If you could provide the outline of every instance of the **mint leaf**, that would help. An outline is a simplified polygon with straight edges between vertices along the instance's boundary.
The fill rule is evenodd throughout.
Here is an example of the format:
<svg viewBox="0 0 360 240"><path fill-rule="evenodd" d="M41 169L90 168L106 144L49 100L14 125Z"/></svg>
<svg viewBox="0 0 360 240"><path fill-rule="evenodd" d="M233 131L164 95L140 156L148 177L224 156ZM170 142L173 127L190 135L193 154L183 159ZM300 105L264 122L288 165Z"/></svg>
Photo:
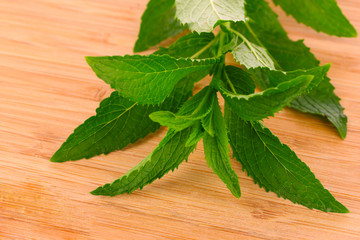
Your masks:
<svg viewBox="0 0 360 240"><path fill-rule="evenodd" d="M344 15L338 6L336 0L307 0L303 1L293 0L272 0L276 5L280 5L284 11L288 14L293 16L297 21L311 27L317 31L326 33L330 35L334 35L342 37L356 37L357 33L355 29Z"/></svg>
<svg viewBox="0 0 360 240"><path fill-rule="evenodd" d="M271 9L266 1L262 0L253 0L247 2L246 7L247 14L250 20L245 23L240 22L232 24L232 28L242 33L249 40L265 47L283 71L292 71L300 69L310 69L319 66L319 62L303 43L303 41L291 41L279 22L276 15ZM334 94L334 88L330 82L330 79L326 77L320 84L309 93L301 96L291 106L298 110L326 117L338 130L342 138L345 138L347 130L346 126L347 118L343 113L343 108L339 102L340 99Z"/></svg>
<svg viewBox="0 0 360 240"><path fill-rule="evenodd" d="M260 187L264 187L266 191L271 191L284 198L290 200L295 203L301 204L311 209L315 208L325 212L329 212L348 213L348 209L335 199L328 190L325 189L318 179L314 175L306 164L300 160L292 150L287 146L281 143L277 137L273 135L269 129L264 126L261 122L251 122L242 120L227 104L225 111L225 116L229 132L230 142L235 158L242 163L243 168L254 180Z"/></svg>
<svg viewBox="0 0 360 240"><path fill-rule="evenodd" d="M281 83L303 75L313 75L314 77L307 89L308 91L316 87L322 82L330 68L330 64L325 65L306 70L300 70L287 72L279 71L272 71L268 69L262 68L264 69L256 69L254 72L253 77L257 85L262 89L266 89L270 87L274 87Z"/></svg>
<svg viewBox="0 0 360 240"><path fill-rule="evenodd" d="M266 49L248 41L244 41L232 48L231 51L233 55L235 60L249 69L259 67L268 68L275 71L275 67L273 61L269 55Z"/></svg>
<svg viewBox="0 0 360 240"><path fill-rule="evenodd" d="M331 83L329 78L325 77L323 81L315 88L308 94L301 96L295 100L290 104L291 107L303 112L311 113L325 117L335 126L339 133L341 138L345 139L347 132L347 116L343 112L344 108L339 104L340 98L334 93L334 89L335 89Z"/></svg>
<svg viewBox="0 0 360 240"><path fill-rule="evenodd" d="M180 163L187 159L190 154L194 149L196 145L193 145L187 148L185 145L190 136L192 129L188 128L178 132L171 129L168 132L155 150L136 166L120 178L110 184L106 184L103 186L98 188L91 193L95 195L102 195L113 196L125 193L130 193L140 188L141 189L146 185L151 183L158 178L160 178L168 172L177 168Z"/></svg>
<svg viewBox="0 0 360 240"><path fill-rule="evenodd" d="M254 93L256 87L253 80L252 79L249 74L240 68L234 66L228 65L226 66L225 67L225 71L226 75L221 76L221 80L225 82L225 89L229 89L233 92L240 93L247 95Z"/></svg>
<svg viewBox="0 0 360 240"><path fill-rule="evenodd" d="M205 131L202 126L200 122L201 121L197 121L192 129L192 131L185 145L187 147L191 147L189 146L195 145L203 138Z"/></svg>
<svg viewBox="0 0 360 240"><path fill-rule="evenodd" d="M230 161L229 152L229 144L227 135L227 131L224 118L223 118L217 98L213 103L213 107L211 112L209 115L212 120L214 124L214 132L213 136L208 133L205 133L203 141L204 145L205 158L206 158L208 164L219 177L225 184L235 197L240 198L241 194L238 177L232 167Z"/></svg>
<svg viewBox="0 0 360 240"><path fill-rule="evenodd" d="M168 111L162 111L151 113L150 117L153 121L158 122L162 125L174 129L178 131L182 130L194 124L196 120L199 120L208 115L211 110L212 104L216 98L216 94L214 90L210 87L206 87L202 89L202 90L187 101L184 104L176 114Z"/></svg>
<svg viewBox="0 0 360 240"><path fill-rule="evenodd" d="M179 20L184 24L188 25L191 31L202 32L209 32L213 30L213 29L219 21L245 21L244 0L198 0L195 2L187 0L175 0L176 10L176 15Z"/></svg>
<svg viewBox="0 0 360 240"><path fill-rule="evenodd" d="M129 144L133 143L158 129L161 126L157 123L154 123L148 116L151 112L162 110L176 111L181 105L192 94L193 82L189 79L185 78L178 83L169 97L159 106L146 106L135 103L120 96L117 92L113 92L110 97L106 98L101 102L99 107L96 111L96 116L91 117L78 127L74 131L62 145L58 151L52 156L51 161L56 162L62 162L72 160L76 160L84 158L89 158L101 154L107 154L113 151L123 148Z"/></svg>
<svg viewBox="0 0 360 240"><path fill-rule="evenodd" d="M94 57L87 57L86 60L99 78L110 84L112 88L118 91L122 96L140 104L161 104L171 92L178 81L187 76L195 73L204 72L208 72L216 61L215 59L200 60L182 59L176 59L167 55L154 55L144 56L136 55L128 56Z"/></svg>
<svg viewBox="0 0 360 240"><path fill-rule="evenodd" d="M214 136L215 134L215 124L214 119L211 114L207 115L203 118L201 120L201 124L203 128L206 132L208 134L211 136Z"/></svg>
<svg viewBox="0 0 360 240"><path fill-rule="evenodd" d="M323 66L307 70L300 70L284 73L280 71L271 71L264 69L256 69L255 73L253 76L257 84L263 89L276 85L280 82L285 81L293 77L305 74L310 74L315 76L313 81L311 83L315 89L308 94L299 97L290 104L290 106L304 112L309 112L315 114L319 114L319 110L322 112L321 115L328 118L338 129L343 139L346 135L346 128L347 118L342 112L342 108L338 106L338 98L334 93L328 78L327 79L326 74L329 69L330 65L325 65ZM318 84L317 88L313 83ZM311 90L312 86L309 87Z"/></svg>
<svg viewBox="0 0 360 240"><path fill-rule="evenodd" d="M139 52L144 51L160 43L168 38L176 35L182 32L186 28L181 25L179 21L175 19L175 0L150 0L145 11L142 16L140 29L138 37L134 47L134 52Z"/></svg>
<svg viewBox="0 0 360 240"><path fill-rule="evenodd" d="M195 58L201 59L214 57L209 46L207 49L206 46L210 45L214 40L214 33L200 33L202 34L194 33L190 33L182 37L172 44L167 48L161 48L153 53L160 55L167 54L173 57L180 58L185 58L190 57L197 53L203 49L206 49Z"/></svg>
<svg viewBox="0 0 360 240"><path fill-rule="evenodd" d="M310 75L306 75L295 78L289 81L283 82L275 87L269 88L262 92L245 95L236 93L236 90L227 88L226 85L233 85L232 82L234 82L238 79L231 79L227 73L231 69L226 69L228 70L223 72L222 81L220 81L217 87L227 103L229 103L236 112L242 119L249 120L260 120L269 116L273 116L277 112L290 103L293 99L297 97L305 91L314 77Z"/></svg>

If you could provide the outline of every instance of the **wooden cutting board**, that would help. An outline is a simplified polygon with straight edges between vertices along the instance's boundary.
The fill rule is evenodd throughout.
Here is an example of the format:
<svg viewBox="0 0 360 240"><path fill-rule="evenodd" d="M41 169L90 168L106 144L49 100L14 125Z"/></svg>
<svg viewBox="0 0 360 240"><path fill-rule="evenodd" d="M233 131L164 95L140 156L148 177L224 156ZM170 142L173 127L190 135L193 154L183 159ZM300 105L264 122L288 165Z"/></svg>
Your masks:
<svg viewBox="0 0 360 240"><path fill-rule="evenodd" d="M335 197L350 209L351 214L329 214L311 210L276 197L274 193L267 193L242 172L240 164L232 160L234 167L240 178L242 193L241 199L234 198L224 185L207 166L204 160L203 148L200 143L196 152L190 156L189 162L181 165L179 169L139 191L129 195L106 197L93 196L88 192L104 183L111 182L125 173L150 153L165 133L164 129L120 151L86 160L59 164L48 162L50 158L75 127L93 114L100 101L110 95L111 89L95 76L84 60L86 55L120 55L131 54L133 45L137 37L141 15L146 6L147 0L1 0L0 5L0 239L360 239L360 55L360 39L343 39L316 33L311 29L297 23L276 8L281 20L293 39L306 38L305 42L323 63L333 63L329 74L349 118L348 137L343 142L333 127L321 118L287 109L266 121L266 125L298 154L300 158L308 164L316 175ZM360 2L352 0L337 0L344 12L359 31L360 27Z"/></svg>

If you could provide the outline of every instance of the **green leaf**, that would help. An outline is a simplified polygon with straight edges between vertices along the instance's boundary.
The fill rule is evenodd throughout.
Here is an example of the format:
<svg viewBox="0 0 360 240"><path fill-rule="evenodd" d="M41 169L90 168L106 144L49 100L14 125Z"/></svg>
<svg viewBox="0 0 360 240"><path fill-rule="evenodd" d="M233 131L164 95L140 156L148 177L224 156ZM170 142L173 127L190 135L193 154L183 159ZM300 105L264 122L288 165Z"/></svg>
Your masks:
<svg viewBox="0 0 360 240"><path fill-rule="evenodd" d="M334 89L335 89L331 83L329 78L325 76L325 79L315 88L308 94L301 96L292 102L290 106L300 111L318 115L325 117L336 127L339 133L341 138L345 139L347 132L347 116L343 112L344 108L339 104L340 98L334 93Z"/></svg>
<svg viewBox="0 0 360 240"><path fill-rule="evenodd" d="M319 85L322 82L330 68L330 64L325 65L306 70L300 70L287 72L279 71L273 71L264 68L260 69L256 69L254 72L253 77L256 83L260 88L265 89L276 86L281 83L303 75L313 75L314 77L307 89L308 91Z"/></svg>
<svg viewBox="0 0 360 240"><path fill-rule="evenodd" d="M208 164L219 177L225 184L235 197L240 198L241 194L238 176L236 174L231 165L230 160L229 141L228 141L226 125L217 99L213 104L212 112L208 115L211 117L214 124L214 132L213 136L208 133L205 133L203 141L204 145L205 158L206 158Z"/></svg>
<svg viewBox="0 0 360 240"><path fill-rule="evenodd" d="M120 178L110 184L106 184L103 186L98 188L91 193L95 195L102 195L113 196L125 193L130 193L140 188L141 189L146 185L151 183L158 178L160 178L170 171L178 167L190 154L197 145L193 145L187 148L185 145L188 140L192 130L190 127L181 131L177 132L171 129L168 132L155 150L136 166Z"/></svg>
<svg viewBox="0 0 360 240"><path fill-rule="evenodd" d="M198 60L186 59L178 59L165 55L154 55L144 56L136 55L130 56L123 56L87 57L86 59L88 63L92 68L98 77L106 82L122 96L140 104L161 104L171 92L178 81L187 76L199 72L208 72L216 61L215 59Z"/></svg>
<svg viewBox="0 0 360 240"><path fill-rule="evenodd" d="M179 118L173 113L169 111L158 111L149 115L149 116L152 121L160 123L160 125L165 126L176 131L180 131L193 125L197 121L184 118Z"/></svg>
<svg viewBox="0 0 360 240"><path fill-rule="evenodd" d="M176 15L179 20L184 24L188 25L191 31L202 32L211 32L216 25L220 21L245 21L244 0L198 0L194 2L187 0L175 0L176 10Z"/></svg>
<svg viewBox="0 0 360 240"><path fill-rule="evenodd" d="M236 113L243 119L252 121L256 120L260 120L269 116L272 116L297 97L306 91L313 78L311 75L306 75L300 76L289 81L283 82L275 87L269 88L262 92L245 95L236 93L236 89L228 89L225 84L230 85L238 79L231 79L227 73L231 69L227 69L223 74L222 79L222 83L220 80L217 87L227 103L229 103ZM234 74L229 75L233 76Z"/></svg>
<svg viewBox="0 0 360 240"><path fill-rule="evenodd" d="M263 89L273 86L279 83L300 75L307 74L315 76L308 89L316 88L308 94L299 97L290 104L290 106L304 112L307 112L315 114L319 114L327 118L338 128L339 132L343 138L346 136L346 128L347 118L342 112L342 108L337 105L339 100L333 92L333 88L325 74L329 71L330 65L325 65L323 66L307 70L301 70L284 73L280 71L271 71L264 69L256 69L253 77L257 84Z"/></svg>
<svg viewBox="0 0 360 240"><path fill-rule="evenodd" d="M162 125L174 129L178 131L182 130L194 124L196 120L199 120L209 114L211 110L212 104L216 98L216 92L210 87L206 87L202 89L202 90L187 101L184 104L176 114L168 111L160 111L152 113L150 117L153 121L158 122Z"/></svg>
<svg viewBox="0 0 360 240"><path fill-rule="evenodd" d="M195 145L203 138L205 131L202 126L200 122L201 121L197 121L192 129L192 131L185 145L187 147L194 145Z"/></svg>
<svg viewBox="0 0 360 240"><path fill-rule="evenodd" d="M203 118L201 120L201 124L204 129L208 135L209 134L210 136L214 136L215 134L215 126L214 119L211 114L207 115Z"/></svg>
<svg viewBox="0 0 360 240"><path fill-rule="evenodd" d="M134 47L134 52L139 52L144 51L160 43L170 37L172 37L180 33L185 29L175 17L175 0L150 0L145 11L142 16L140 29L138 37Z"/></svg>
<svg viewBox="0 0 360 240"><path fill-rule="evenodd" d="M265 47L276 61L283 71L292 71L300 69L310 69L319 66L319 62L310 51L303 43L303 41L295 41L290 40L278 20L276 15L271 9L266 1L262 0L253 0L247 2L246 7L247 16L251 19L245 23L240 22L232 24L232 28L242 33L248 39L253 42ZM340 99L334 94L334 88L327 77L320 84L309 93L303 95L293 102L292 107L298 110L326 117L338 130L342 138L345 138L347 130L346 129L347 118L343 113L343 108L339 102Z"/></svg>
<svg viewBox="0 0 360 240"><path fill-rule="evenodd" d="M269 55L266 49L248 41L244 41L232 48L232 53L235 60L249 69L259 67L268 68L275 71L275 67L273 61Z"/></svg>
<svg viewBox="0 0 360 240"><path fill-rule="evenodd" d="M190 57L197 53L203 49L214 41L214 33L200 33L202 34L194 33L190 33L182 37L172 44L167 48L161 48L153 53L161 55L167 54L173 57L180 58L185 58ZM211 52L211 48L207 48L196 58L200 59L213 57Z"/></svg>
<svg viewBox="0 0 360 240"><path fill-rule="evenodd" d="M225 81L225 86L227 89L231 89L231 91L244 94L244 95L248 95L254 93L256 87L254 83L254 82L249 74L240 68L235 66L227 65L229 66L225 66L225 69L226 75L224 75L225 79L220 79Z"/></svg>
<svg viewBox="0 0 360 240"><path fill-rule="evenodd" d="M326 33L330 35L335 35L341 37L356 37L357 33L355 29L351 24L348 19L344 16L336 1L337 0L306 0L302 1L294 0L273 0L276 5L280 5L284 11L288 14L293 16L297 21L311 27L317 31Z"/></svg>
<svg viewBox="0 0 360 240"><path fill-rule="evenodd" d="M193 87L193 80L186 78L178 83L169 97L159 106L147 106L137 104L120 96L116 91L111 94L112 95L101 102L99 107L96 111L96 116L91 117L78 127L74 131L62 145L50 160L54 162L62 162L72 160L76 160L84 158L89 158L101 154L107 154L113 151L123 148L129 144L133 143L158 129L160 125L151 121L148 115L154 111L165 110L175 111L191 96Z"/></svg>
<svg viewBox="0 0 360 240"><path fill-rule="evenodd" d="M227 104L225 111L225 116L229 132L230 142L235 158L242 163L243 168L254 180L260 187L264 187L266 191L271 191L284 198L290 200L295 203L301 204L311 209L315 208L325 212L329 212L348 213L348 209L335 199L328 190L325 189L318 179L314 175L306 164L300 160L292 150L288 146L281 143L277 137L273 135L269 129L264 126L261 122L251 122L242 120Z"/></svg>

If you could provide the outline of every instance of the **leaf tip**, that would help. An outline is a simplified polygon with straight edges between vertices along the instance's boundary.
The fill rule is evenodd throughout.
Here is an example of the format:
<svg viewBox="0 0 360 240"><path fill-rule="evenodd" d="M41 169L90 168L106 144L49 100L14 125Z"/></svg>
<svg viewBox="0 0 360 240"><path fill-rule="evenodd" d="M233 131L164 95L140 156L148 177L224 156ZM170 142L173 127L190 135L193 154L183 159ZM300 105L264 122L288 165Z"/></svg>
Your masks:
<svg viewBox="0 0 360 240"><path fill-rule="evenodd" d="M84 56L85 60L88 64L88 65L92 66L93 63L95 58L97 57L89 56L85 56L85 58Z"/></svg>
<svg viewBox="0 0 360 240"><path fill-rule="evenodd" d="M102 187L98 187L98 188L90 192L92 195L97 195L95 196L102 195L107 195L105 194L104 193L103 188Z"/></svg>
<svg viewBox="0 0 360 240"><path fill-rule="evenodd" d="M149 48L141 44L140 40L138 39L135 43L133 50L134 53L138 53L144 51L148 49Z"/></svg>
<svg viewBox="0 0 360 240"><path fill-rule="evenodd" d="M353 26L353 25L350 24L351 28L348 30L350 30L348 34L347 33L346 37L355 38L359 35L358 34L356 30Z"/></svg>
<svg viewBox="0 0 360 240"><path fill-rule="evenodd" d="M328 210L330 211L328 212L337 213L341 213L345 214L346 213L350 213L349 209L344 206L344 205L337 201L336 207Z"/></svg>
<svg viewBox="0 0 360 240"><path fill-rule="evenodd" d="M239 199L241 198L241 193L240 189L235 189L237 190L232 192L235 197Z"/></svg>
<svg viewBox="0 0 360 240"><path fill-rule="evenodd" d="M327 73L330 69L332 65L332 63L328 63L323 65L324 69L326 69L326 71Z"/></svg>
<svg viewBox="0 0 360 240"><path fill-rule="evenodd" d="M59 163L64 162L67 160L65 159L60 156L59 155L58 153L60 152L58 151L56 152L55 153L50 159L50 162L55 162Z"/></svg>

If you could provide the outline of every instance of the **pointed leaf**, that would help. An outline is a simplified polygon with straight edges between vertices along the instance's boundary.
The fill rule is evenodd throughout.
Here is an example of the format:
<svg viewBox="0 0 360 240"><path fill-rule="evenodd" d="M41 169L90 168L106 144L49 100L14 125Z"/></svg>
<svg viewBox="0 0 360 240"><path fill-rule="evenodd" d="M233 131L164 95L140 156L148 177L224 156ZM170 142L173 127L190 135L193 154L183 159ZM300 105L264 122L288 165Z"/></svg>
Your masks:
<svg viewBox="0 0 360 240"><path fill-rule="evenodd" d="M236 174L231 165L230 160L229 153L230 155L229 147L229 143L227 135L227 131L224 118L223 118L217 98L213 105L212 112L208 115L213 119L212 122L214 122L214 135L212 136L206 132L203 140L204 146L205 157L209 166L213 169L214 173L218 175L235 197L240 198L241 194L238 176Z"/></svg>
<svg viewBox="0 0 360 240"><path fill-rule="evenodd" d="M357 33L355 29L351 24L348 19L344 16L336 1L337 0L306 0L302 1L294 0L273 0L276 5L280 5L284 11L288 14L293 16L297 21L309 26L318 31L326 33L330 35L334 35L342 37L356 37Z"/></svg>
<svg viewBox="0 0 360 240"><path fill-rule="evenodd" d="M229 132L230 142L235 158L242 163L243 168L254 180L260 187L264 187L266 191L271 191L284 198L290 200L295 203L301 204L311 209L315 208L325 212L331 212L346 213L350 211L333 197L329 191L325 189L318 179L314 175L306 164L300 160L292 150L287 146L281 143L277 137L273 135L269 129L264 126L261 122L250 122L242 120L235 112L231 110L230 106L226 106L225 115Z"/></svg>
<svg viewBox="0 0 360 240"><path fill-rule="evenodd" d="M194 2L189 0L175 0L176 10L176 15L179 20L184 24L188 24L191 31L202 32L211 32L215 26L219 21L245 21L244 0L198 0Z"/></svg>
<svg viewBox="0 0 360 240"><path fill-rule="evenodd" d="M150 0L148 4L146 9L141 18L141 24L139 33L138 38L135 44L134 48L134 52L139 52L144 51L160 43L170 37L172 37L180 33L185 29L175 17L175 0Z"/></svg>
<svg viewBox="0 0 360 240"><path fill-rule="evenodd" d="M235 93L233 89L226 88L227 80L231 83L236 81L238 79L230 79L225 70L223 77L223 81L217 87L227 103L229 103L236 113L242 118L246 120L260 120L269 116L273 116L277 112L287 105L298 96L305 92L310 83L313 78L311 75L304 75L288 81L280 83L278 86L271 88L259 93L255 93L246 95Z"/></svg>
<svg viewBox="0 0 360 240"><path fill-rule="evenodd" d="M193 84L191 80L186 78L178 83L170 96L159 106L146 106L137 104L120 96L117 92L113 92L110 97L103 100L96 112L97 114L86 120L83 124L76 128L51 159L54 162L62 162L70 160L76 160L84 158L89 158L101 154L107 154L116 150L121 149L129 144L133 143L158 129L160 125L152 121L148 116L151 112L162 110L176 111L187 99L192 93Z"/></svg>
<svg viewBox="0 0 360 240"><path fill-rule="evenodd" d="M295 41L290 40L278 20L276 15L271 9L266 1L262 0L253 0L247 2L246 7L247 14L250 20L246 24L239 22L231 25L233 28L240 32L248 39L252 42L259 44L259 42L265 47L276 61L283 71L292 71L300 69L310 69L319 66L319 62L310 51L303 43L303 41ZM292 107L298 110L326 117L338 130L342 138L345 138L347 130L346 124L348 119L343 113L343 108L339 102L340 99L335 95L333 86L327 76L324 81L315 88L309 93L303 95L293 102Z"/></svg>
<svg viewBox="0 0 360 240"><path fill-rule="evenodd" d="M151 113L150 117L153 121L158 122L162 125L179 131L190 126L194 124L196 120L202 119L204 117L211 111L212 104L216 98L216 93L213 89L209 87L202 88L202 90L187 101L184 104L176 114L168 111L162 111Z"/></svg>
<svg viewBox="0 0 360 240"><path fill-rule="evenodd" d="M144 56L136 55L128 56L94 57L86 57L88 63L92 68L98 77L111 85L111 87L119 92L121 96L125 97L140 104L161 104L171 92L178 81L187 76L198 72L209 71L217 60L213 59L202 60L182 59L176 59L166 55L154 55Z"/></svg>
<svg viewBox="0 0 360 240"><path fill-rule="evenodd" d="M171 128L155 150L136 166L120 178L110 184L106 184L103 186L98 188L91 193L95 195L100 195L113 196L125 193L130 193L140 188L141 189L146 185L163 176L168 172L178 167L190 154L194 149L196 145L186 147L185 145L191 133L191 128L188 128L178 132L174 132Z"/></svg>
<svg viewBox="0 0 360 240"><path fill-rule="evenodd" d="M281 83L303 75L313 75L314 77L307 89L308 91L319 85L322 82L330 68L330 63L325 65L306 70L299 70L287 72L265 69L266 68L260 69L255 69L253 77L257 85L262 89L266 89L270 87L274 87Z"/></svg>

